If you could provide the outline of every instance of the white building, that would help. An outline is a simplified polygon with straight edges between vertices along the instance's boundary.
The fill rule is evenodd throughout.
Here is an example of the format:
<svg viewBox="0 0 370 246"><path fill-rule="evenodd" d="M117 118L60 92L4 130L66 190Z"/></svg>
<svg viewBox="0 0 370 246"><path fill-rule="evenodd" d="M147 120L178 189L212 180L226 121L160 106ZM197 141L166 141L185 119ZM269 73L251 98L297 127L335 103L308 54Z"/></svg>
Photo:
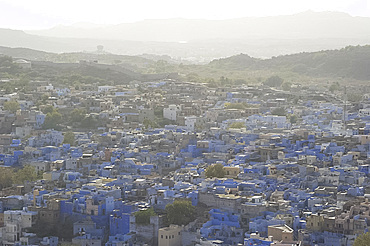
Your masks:
<svg viewBox="0 0 370 246"><path fill-rule="evenodd" d="M17 59L19 60L15 60L14 63L21 67L23 69L31 69L32 65L31 62L23 59Z"/></svg>
<svg viewBox="0 0 370 246"><path fill-rule="evenodd" d="M188 131L194 131L196 122L197 121L197 117L195 116L187 116L189 117L185 117L185 126Z"/></svg>
<svg viewBox="0 0 370 246"><path fill-rule="evenodd" d="M35 225L37 217L37 212L33 212L21 211L20 210L14 211L9 210L4 212L4 226L2 230L2 244L7 245L12 245L16 242L19 242L21 238L25 228L29 228Z"/></svg>
<svg viewBox="0 0 370 246"><path fill-rule="evenodd" d="M287 119L286 116L267 115L268 116L255 115L251 115L253 116L249 116L248 119L247 124L251 125L256 124L257 126L263 124L265 124L271 127L280 128L284 128L288 127Z"/></svg>
<svg viewBox="0 0 370 246"><path fill-rule="evenodd" d="M75 158L69 157L71 158L67 158L65 161L66 167L65 166L66 170L76 170L77 168L77 159Z"/></svg>
<svg viewBox="0 0 370 246"><path fill-rule="evenodd" d="M34 129L30 126L23 126L21 127L16 127L15 130L15 136L22 138L31 134L31 131Z"/></svg>
<svg viewBox="0 0 370 246"><path fill-rule="evenodd" d="M98 86L98 93L105 93L114 89L115 89L115 86Z"/></svg>
<svg viewBox="0 0 370 246"><path fill-rule="evenodd" d="M366 108L364 109L360 109L359 111L359 115L358 113L359 117L363 117L370 116L370 108Z"/></svg>
<svg viewBox="0 0 370 246"><path fill-rule="evenodd" d="M177 114L181 111L181 107L177 105L169 105L169 107L168 108L164 108L163 111L163 117L170 120L176 121Z"/></svg>

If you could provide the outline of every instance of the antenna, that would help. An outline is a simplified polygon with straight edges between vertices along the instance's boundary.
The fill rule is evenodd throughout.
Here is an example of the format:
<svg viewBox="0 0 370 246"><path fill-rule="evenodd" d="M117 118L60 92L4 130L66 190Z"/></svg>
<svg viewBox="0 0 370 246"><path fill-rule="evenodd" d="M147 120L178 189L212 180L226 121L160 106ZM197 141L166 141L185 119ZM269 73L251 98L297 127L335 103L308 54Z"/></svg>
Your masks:
<svg viewBox="0 0 370 246"><path fill-rule="evenodd" d="M343 113L344 127L345 132L347 129L346 115L347 111L347 86L345 86L344 89L344 109Z"/></svg>

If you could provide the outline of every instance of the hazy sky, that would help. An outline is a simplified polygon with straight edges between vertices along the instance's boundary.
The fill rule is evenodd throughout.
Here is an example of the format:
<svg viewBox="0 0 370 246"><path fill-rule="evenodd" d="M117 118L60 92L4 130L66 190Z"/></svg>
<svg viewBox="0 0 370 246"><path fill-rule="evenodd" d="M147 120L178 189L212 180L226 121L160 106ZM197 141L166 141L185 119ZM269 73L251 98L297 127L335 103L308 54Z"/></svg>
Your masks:
<svg viewBox="0 0 370 246"><path fill-rule="evenodd" d="M370 0L129 0L105 0L103 1L91 0L0 0L0 28L25 29L40 29L49 28L59 24L68 25L80 22L89 22L99 24L117 24L125 22L133 22L148 19L184 18L195 19L226 19L251 16L269 16L293 14L309 10L318 11L335 11L346 12L353 16L363 16L370 17Z"/></svg>

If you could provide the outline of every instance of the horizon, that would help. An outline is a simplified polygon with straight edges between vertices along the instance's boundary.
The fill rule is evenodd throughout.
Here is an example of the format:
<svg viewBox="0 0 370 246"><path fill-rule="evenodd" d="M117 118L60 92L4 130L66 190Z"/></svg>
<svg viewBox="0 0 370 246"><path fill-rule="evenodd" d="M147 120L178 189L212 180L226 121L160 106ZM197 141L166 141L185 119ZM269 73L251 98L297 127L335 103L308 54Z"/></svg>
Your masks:
<svg viewBox="0 0 370 246"><path fill-rule="evenodd" d="M132 2L125 2L114 0L109 0L105 2L97 1L85 1L87 0L75 1L67 0L62 2L38 0L33 1L19 0L0 0L0 9L4 10L0 18L0 28L20 30L38 30L49 29L58 26L72 26L80 24L88 24L96 26L115 25L126 23L134 23L147 20L183 19L214 20L224 20L253 17L268 17L293 15L309 11L316 12L335 12L344 13L354 17L370 17L370 0L345 0L337 1L331 0L323 2L318 0L307 2L302 2L291 0L275 1L267 0L251 3L247 3L242 0L236 0L227 2L206 0L200 1L190 0L185 2L181 1L160 0L155 2L144 0Z"/></svg>

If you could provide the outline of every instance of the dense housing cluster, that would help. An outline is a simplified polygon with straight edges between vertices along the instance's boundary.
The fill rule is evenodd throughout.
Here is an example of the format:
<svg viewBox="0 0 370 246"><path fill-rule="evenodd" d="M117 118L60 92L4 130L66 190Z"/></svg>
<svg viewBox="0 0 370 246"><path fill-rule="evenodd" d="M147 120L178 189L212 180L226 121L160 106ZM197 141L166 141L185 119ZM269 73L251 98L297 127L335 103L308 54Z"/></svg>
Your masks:
<svg viewBox="0 0 370 246"><path fill-rule="evenodd" d="M349 102L344 91L334 91L321 86L304 87L294 84L285 90L276 89L265 85L211 88L203 84L181 82L169 79L144 82L135 81L122 85L102 85L95 83L65 86L49 81L30 81L28 90L1 94L0 131L0 245L57 245L68 241L80 245L248 245L351 245L357 236L367 231L370 225L369 179L370 165L370 96L364 87L362 98L358 103ZM26 69L32 69L27 61L18 61Z"/></svg>

